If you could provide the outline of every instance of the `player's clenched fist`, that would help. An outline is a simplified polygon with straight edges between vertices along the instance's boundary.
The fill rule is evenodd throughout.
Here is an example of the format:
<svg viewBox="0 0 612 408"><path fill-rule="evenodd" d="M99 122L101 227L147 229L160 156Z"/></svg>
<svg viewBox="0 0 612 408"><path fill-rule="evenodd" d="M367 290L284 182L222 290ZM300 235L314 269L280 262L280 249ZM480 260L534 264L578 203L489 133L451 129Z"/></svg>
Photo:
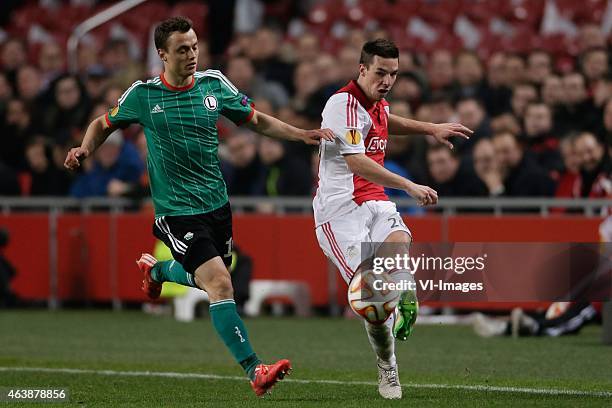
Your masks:
<svg viewBox="0 0 612 408"><path fill-rule="evenodd" d="M410 182L408 186L405 191L412 197L416 200L419 205L424 206L430 205L434 205L438 202L438 197L437 192L433 189L427 186L414 183Z"/></svg>
<svg viewBox="0 0 612 408"><path fill-rule="evenodd" d="M70 149L65 160L64 166L70 170L74 170L80 166L80 162L89 156L89 152L87 149L80 147Z"/></svg>

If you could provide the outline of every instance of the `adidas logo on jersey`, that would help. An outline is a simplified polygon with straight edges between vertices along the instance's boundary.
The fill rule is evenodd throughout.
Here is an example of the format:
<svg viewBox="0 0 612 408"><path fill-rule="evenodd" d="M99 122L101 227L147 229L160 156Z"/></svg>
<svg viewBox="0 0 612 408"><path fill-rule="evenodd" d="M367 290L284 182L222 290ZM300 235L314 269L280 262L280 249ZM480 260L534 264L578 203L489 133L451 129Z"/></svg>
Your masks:
<svg viewBox="0 0 612 408"><path fill-rule="evenodd" d="M161 113L165 111L157 104L156 104L151 111L151 113Z"/></svg>

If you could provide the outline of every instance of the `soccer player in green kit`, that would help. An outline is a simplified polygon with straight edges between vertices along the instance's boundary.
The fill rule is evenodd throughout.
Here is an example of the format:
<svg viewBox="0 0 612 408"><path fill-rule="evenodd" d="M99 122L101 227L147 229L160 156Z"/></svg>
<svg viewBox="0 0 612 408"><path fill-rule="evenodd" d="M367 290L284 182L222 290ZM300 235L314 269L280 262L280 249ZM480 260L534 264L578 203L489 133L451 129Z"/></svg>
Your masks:
<svg viewBox="0 0 612 408"><path fill-rule="evenodd" d="M270 365L263 364L252 349L244 324L236 311L230 275L227 268L231 264L232 241L232 225L231 210L217 155L218 139L216 124L219 115L224 115L238 125L242 124L263 135L314 144L322 140L333 140L334 134L326 129L307 130L299 129L255 110L248 97L240 93L221 72L214 70L196 72L198 41L190 20L183 17L172 17L160 23L155 29L155 43L165 71L159 76L145 82L137 81L120 97L116 106L90 124L80 147L69 150L65 163L66 168L76 169L115 129L139 122L144 128L148 151L147 162L155 211L153 233L171 249L175 261L158 262L151 254L143 254L137 263L144 275L143 289L150 298L158 298L165 280L206 290L210 299L210 314L213 326L236 360L244 369L257 396L262 396L291 369L290 361L284 359Z"/></svg>

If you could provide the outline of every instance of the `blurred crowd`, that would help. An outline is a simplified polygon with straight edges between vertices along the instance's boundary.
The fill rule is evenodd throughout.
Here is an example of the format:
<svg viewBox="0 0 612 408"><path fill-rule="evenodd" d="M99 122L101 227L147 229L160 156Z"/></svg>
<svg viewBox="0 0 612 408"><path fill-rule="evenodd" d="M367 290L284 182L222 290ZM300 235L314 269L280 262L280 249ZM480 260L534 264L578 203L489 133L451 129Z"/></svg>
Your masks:
<svg viewBox="0 0 612 408"><path fill-rule="evenodd" d="M397 173L435 188L440 196L581 197L607 198L612 196L612 85L610 74L609 41L598 25L584 24L577 33L577 56L568 62L538 48L526 53L494 52L484 57L472 51L439 48L426 53L407 48L400 50L400 71L389 98L391 113L428 122L461 122L475 131L469 141L456 140L452 151L423 136L391 137L387 147L387 168ZM136 126L116 131L76 175L66 172L62 166L66 151L80 142L90 121L108 110L133 81L154 75L144 58L134 58L134 43L127 38L109 38L99 48L85 42L78 50L78 72L68 74L65 46L51 40L36 45L36 52L24 38L7 36L0 46L0 131L3 139L0 154L0 195L49 196L118 196L141 197L148 195L146 168L146 142L142 130ZM256 108L302 128L318 128L325 101L338 89L358 75L360 46L368 39L391 36L383 29L349 29L331 53L321 36L307 30L291 39L281 25L263 24L248 33L236 32L221 55L210 55L211 44L201 36L198 69L220 68L239 90L253 98ZM317 184L317 151L308 147L265 138L223 120L219 121L221 166L231 195L270 196L312 196Z"/></svg>

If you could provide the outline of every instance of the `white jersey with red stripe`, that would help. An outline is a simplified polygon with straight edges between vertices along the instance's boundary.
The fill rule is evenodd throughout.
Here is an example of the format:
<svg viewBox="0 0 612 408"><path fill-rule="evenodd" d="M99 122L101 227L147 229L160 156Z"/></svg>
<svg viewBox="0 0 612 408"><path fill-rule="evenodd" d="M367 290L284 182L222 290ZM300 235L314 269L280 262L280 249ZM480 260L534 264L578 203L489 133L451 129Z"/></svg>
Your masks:
<svg viewBox="0 0 612 408"><path fill-rule="evenodd" d="M313 206L316 226L318 226L351 211L363 203L371 200L384 201L388 200L383 187L353 174L349 168L343 156L348 154L363 153L381 165L384 165L384 158L388 135L387 121L389 112L388 103L384 100L371 103L354 80L341 89L328 100L322 114L322 127L331 129L336 137L334 142L323 141L320 146L319 180L316 195L313 201Z"/></svg>

